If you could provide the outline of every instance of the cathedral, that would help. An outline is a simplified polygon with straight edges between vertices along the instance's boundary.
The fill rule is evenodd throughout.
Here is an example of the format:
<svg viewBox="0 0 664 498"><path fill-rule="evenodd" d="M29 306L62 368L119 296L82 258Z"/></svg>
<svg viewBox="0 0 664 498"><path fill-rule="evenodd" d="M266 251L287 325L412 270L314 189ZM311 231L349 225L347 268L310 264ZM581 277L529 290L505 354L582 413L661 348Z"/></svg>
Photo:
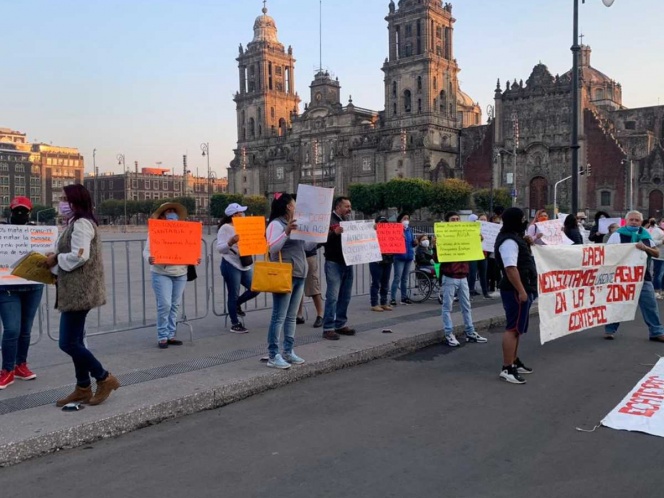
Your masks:
<svg viewBox="0 0 664 498"><path fill-rule="evenodd" d="M386 20L388 24L388 55L383 64L385 104L383 110L376 111L355 106L351 97L346 104L341 102L341 83L326 71L319 70L310 85L310 94L301 113L301 101L295 86L295 61L293 47L286 48L279 40L275 21L264 7L254 24L254 38L246 47L240 45L237 59L239 71L239 90L235 95L238 142L228 171L229 191L249 195L269 195L278 191L294 192L300 183L335 188L338 193L347 192L349 184L383 182L402 177L436 180L464 177L461 156L461 130L481 125L481 111L478 105L460 89L458 78L460 68L454 56L452 5L438 0L402 0L389 2Z"/></svg>

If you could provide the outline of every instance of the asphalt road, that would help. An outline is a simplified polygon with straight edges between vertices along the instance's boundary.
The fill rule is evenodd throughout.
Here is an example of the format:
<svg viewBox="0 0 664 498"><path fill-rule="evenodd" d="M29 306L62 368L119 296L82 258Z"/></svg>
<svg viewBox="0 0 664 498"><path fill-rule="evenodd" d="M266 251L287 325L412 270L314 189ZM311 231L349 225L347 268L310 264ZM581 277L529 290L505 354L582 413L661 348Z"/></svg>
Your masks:
<svg viewBox="0 0 664 498"><path fill-rule="evenodd" d="M522 343L521 359L535 370L524 386L499 382L501 330L490 334L490 343L451 349L441 344L403 357L385 360L307 380L215 410L150 427L119 438L33 460L0 471L0 489L5 496L40 497L316 497L660 497L664 492L664 476L660 467L664 441L658 437L601 428L589 434L574 428L591 429L621 400L664 352L664 344L649 342L642 320L623 325L615 342L602 340L600 330L587 331L540 347L536 319L531 324L531 333Z"/></svg>

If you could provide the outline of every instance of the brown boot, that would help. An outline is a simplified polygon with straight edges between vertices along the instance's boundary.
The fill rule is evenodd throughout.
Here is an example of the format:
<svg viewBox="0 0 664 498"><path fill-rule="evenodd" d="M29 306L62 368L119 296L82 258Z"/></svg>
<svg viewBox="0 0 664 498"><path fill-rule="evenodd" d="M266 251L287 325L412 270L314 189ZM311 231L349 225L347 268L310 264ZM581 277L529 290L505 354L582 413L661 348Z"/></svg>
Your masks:
<svg viewBox="0 0 664 498"><path fill-rule="evenodd" d="M102 381L97 381L97 388L95 393L89 401L89 405L97 405L101 403L107 399L113 390L115 390L120 387L120 383L116 377L109 373L108 377Z"/></svg>
<svg viewBox="0 0 664 498"><path fill-rule="evenodd" d="M91 386L85 387L81 387L77 385L72 393L66 397L62 399L56 401L56 407L62 407L69 403L75 402L88 403L92 396L92 390Z"/></svg>

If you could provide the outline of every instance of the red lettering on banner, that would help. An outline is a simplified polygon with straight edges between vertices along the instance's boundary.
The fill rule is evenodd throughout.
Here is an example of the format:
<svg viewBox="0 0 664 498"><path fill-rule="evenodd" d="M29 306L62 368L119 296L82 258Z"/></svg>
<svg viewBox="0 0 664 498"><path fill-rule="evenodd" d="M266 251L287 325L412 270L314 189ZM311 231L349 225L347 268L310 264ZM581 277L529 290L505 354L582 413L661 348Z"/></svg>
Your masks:
<svg viewBox="0 0 664 498"><path fill-rule="evenodd" d="M644 279L645 269L643 266L631 267L633 266L617 266L615 274L615 283L628 283L639 282Z"/></svg>
<svg viewBox="0 0 664 498"><path fill-rule="evenodd" d="M567 311L567 304L566 297L564 293L565 292L557 292L555 295L556 299L555 310L555 314L561 314Z"/></svg>
<svg viewBox="0 0 664 498"><path fill-rule="evenodd" d="M568 331L573 332L607 323L606 312L606 306L599 306L599 307L584 309L578 311L570 314L569 318Z"/></svg>
<svg viewBox="0 0 664 498"><path fill-rule="evenodd" d="M590 269L588 270L574 270L552 271L538 275L540 293L546 293L555 292L569 288L588 287L595 285L596 276L598 271L597 269Z"/></svg>
<svg viewBox="0 0 664 498"><path fill-rule="evenodd" d="M633 393L629 401L617 411L624 414L648 417L652 417L656 412L660 410L664 397L664 381L655 376L650 376L642 383L638 390Z"/></svg>
<svg viewBox="0 0 664 498"><path fill-rule="evenodd" d="M629 284L623 285L611 284L606 286L608 290L607 295L607 303L617 302L632 301L636 300L636 284Z"/></svg>
<svg viewBox="0 0 664 498"><path fill-rule="evenodd" d="M602 246L598 247L584 247L583 252L583 261L582 266L600 266L604 265L605 257L605 247Z"/></svg>
<svg viewBox="0 0 664 498"><path fill-rule="evenodd" d="M581 288L572 293L573 300L573 304L574 308L579 308L583 306L584 302L585 289Z"/></svg>

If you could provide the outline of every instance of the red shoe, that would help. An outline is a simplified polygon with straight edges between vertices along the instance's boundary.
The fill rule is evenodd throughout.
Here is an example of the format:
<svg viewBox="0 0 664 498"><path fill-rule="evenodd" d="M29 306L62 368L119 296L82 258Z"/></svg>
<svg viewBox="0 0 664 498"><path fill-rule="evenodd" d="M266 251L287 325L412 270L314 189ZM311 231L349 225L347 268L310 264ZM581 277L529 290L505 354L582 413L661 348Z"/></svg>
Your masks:
<svg viewBox="0 0 664 498"><path fill-rule="evenodd" d="M4 389L10 385L13 384L14 380L14 371L12 371L0 370L0 390Z"/></svg>
<svg viewBox="0 0 664 498"><path fill-rule="evenodd" d="M32 380L37 377L28 367L27 362L16 366L14 371L15 377L21 380Z"/></svg>

